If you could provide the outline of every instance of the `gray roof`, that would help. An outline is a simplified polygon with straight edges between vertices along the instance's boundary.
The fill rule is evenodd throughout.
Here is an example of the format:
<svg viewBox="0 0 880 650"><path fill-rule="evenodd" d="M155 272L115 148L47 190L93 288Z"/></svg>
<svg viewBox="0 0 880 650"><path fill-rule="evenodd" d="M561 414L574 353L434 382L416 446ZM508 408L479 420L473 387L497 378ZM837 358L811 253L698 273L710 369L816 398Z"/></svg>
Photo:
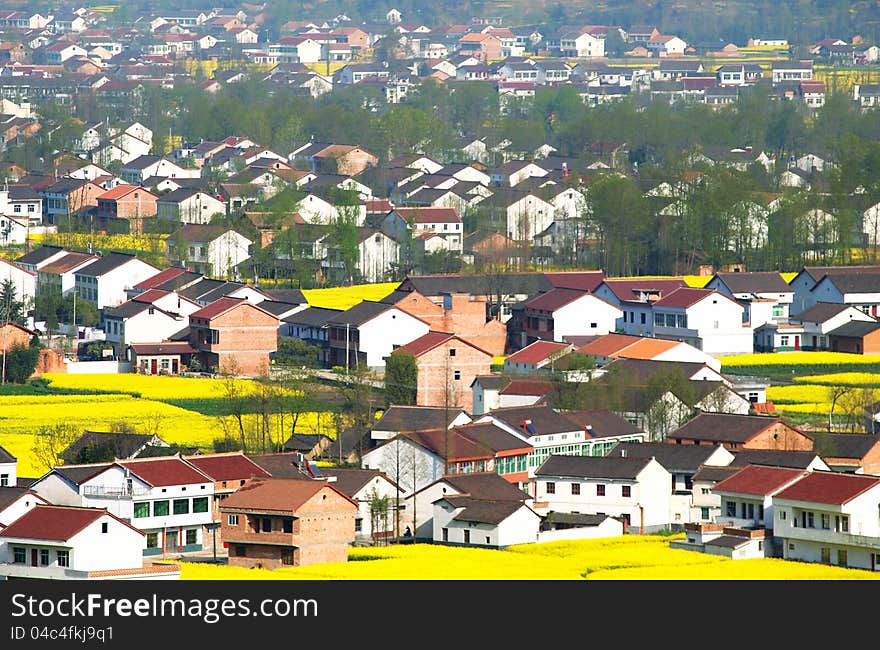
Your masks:
<svg viewBox="0 0 880 650"><path fill-rule="evenodd" d="M458 521L498 525L526 505L522 502L508 501L483 501L464 496L449 496L444 499L456 508L465 508L452 519Z"/></svg>
<svg viewBox="0 0 880 650"><path fill-rule="evenodd" d="M742 469L741 467L725 466L716 466L702 465L695 473L692 478L694 482L699 481L703 481L716 483L721 481L736 473Z"/></svg>
<svg viewBox="0 0 880 650"><path fill-rule="evenodd" d="M754 272L726 273L718 272L715 277L726 285L734 294L743 293L788 293L793 292L793 288L789 286L778 272Z"/></svg>
<svg viewBox="0 0 880 650"><path fill-rule="evenodd" d="M588 410L564 411L560 413L574 423L578 428L585 429L589 426L589 432L593 438L636 434L643 431L624 418L610 410L597 408Z"/></svg>
<svg viewBox="0 0 880 650"><path fill-rule="evenodd" d="M530 296L553 288L553 284L543 272L526 272L520 273L512 272L510 273L494 274L490 277L483 275L444 275L408 276L399 287L405 290L412 288L427 297L437 296L446 293L462 293L474 295L500 294L524 294Z"/></svg>
<svg viewBox="0 0 880 650"><path fill-rule="evenodd" d="M153 438L153 434L121 433L86 431L64 449L58 456L66 462L75 463L80 451L90 446L101 446L108 445L115 458L129 458L145 445L151 442Z"/></svg>
<svg viewBox="0 0 880 650"><path fill-rule="evenodd" d="M264 454L247 454L248 458L268 472L274 477L279 478L312 478L306 469L300 469L298 462L300 455L298 452L284 452L286 453Z"/></svg>
<svg viewBox="0 0 880 650"><path fill-rule="evenodd" d="M479 375L474 378L472 385L476 382L479 382L483 389L496 390L502 389L512 381L512 378L504 375L496 375Z"/></svg>
<svg viewBox="0 0 880 650"><path fill-rule="evenodd" d="M651 459L639 458L596 457L551 455L534 472L534 476L609 479L624 479L635 480L640 472L647 466Z"/></svg>
<svg viewBox="0 0 880 650"><path fill-rule="evenodd" d="M0 445L0 463L13 463L17 461L16 457L15 457L9 452Z"/></svg>
<svg viewBox="0 0 880 650"><path fill-rule="evenodd" d="M263 292L270 296L275 300L295 304L307 304L307 301L304 295L300 289L264 289Z"/></svg>
<svg viewBox="0 0 880 650"><path fill-rule="evenodd" d="M322 440L330 440L330 438L322 434L293 433L282 446L286 451L298 451L305 454L311 453Z"/></svg>
<svg viewBox="0 0 880 650"><path fill-rule="evenodd" d="M141 313L151 308L155 309L153 304L133 300L129 300L113 308L105 308L103 314L104 318L121 319L126 319Z"/></svg>
<svg viewBox="0 0 880 650"><path fill-rule="evenodd" d="M847 337L860 338L877 330L880 329L880 322L852 321L828 332L828 336Z"/></svg>
<svg viewBox="0 0 880 650"><path fill-rule="evenodd" d="M341 314L343 310L326 308L313 307L309 307L301 311L295 313L282 319L286 323L316 327L320 327L326 324L330 318L336 315Z"/></svg>
<svg viewBox="0 0 880 650"><path fill-rule="evenodd" d="M200 280L177 291L181 295L192 300L196 300L214 290L227 284L227 281L202 277Z"/></svg>
<svg viewBox="0 0 880 650"><path fill-rule="evenodd" d="M76 273L78 275L86 275L99 277L111 271L136 258L134 254L115 252L111 252L100 257L90 264L79 269Z"/></svg>
<svg viewBox="0 0 880 650"><path fill-rule="evenodd" d="M47 259L60 251L65 250L59 246L43 245L23 255L15 260L16 263L33 264L37 264Z"/></svg>
<svg viewBox="0 0 880 650"><path fill-rule="evenodd" d="M504 501L523 501L529 498L529 495L499 475L493 472L458 475L448 475L441 478L437 482L446 482L460 493L479 500Z"/></svg>
<svg viewBox="0 0 880 650"><path fill-rule="evenodd" d="M0 512L1 512L19 498L29 492L29 487L13 486L11 487L0 487Z"/></svg>
<svg viewBox="0 0 880 650"><path fill-rule="evenodd" d="M292 309L300 308L300 304L296 304L273 300L265 300L259 303L259 306L263 309L274 315L279 316L288 312Z"/></svg>
<svg viewBox="0 0 880 650"><path fill-rule="evenodd" d="M381 418L373 425L372 430L377 431L391 431L396 432L426 430L448 427L451 423L463 410L456 408L447 409L443 407L390 405Z"/></svg>
<svg viewBox="0 0 880 650"><path fill-rule="evenodd" d="M871 293L880 291L880 273L878 269L862 268L856 270L836 270L825 274L830 282L843 294L854 293ZM820 277L816 285L810 291L814 291L823 278Z"/></svg>
<svg viewBox="0 0 880 650"><path fill-rule="evenodd" d="M78 485L101 472L112 465L110 463L99 463L101 464L78 465L63 465L54 468L54 471L74 483Z"/></svg>
<svg viewBox="0 0 880 650"><path fill-rule="evenodd" d="M816 304L795 315L790 315L790 320L805 322L823 323L840 313L854 306L843 303L835 303L817 302Z"/></svg>
<svg viewBox="0 0 880 650"><path fill-rule="evenodd" d="M718 447L695 445L677 445L665 443L643 443L621 442L607 452L606 457L621 458L624 452L627 458L649 458L653 457L670 472L695 471L711 457Z"/></svg>
<svg viewBox="0 0 880 650"><path fill-rule="evenodd" d="M815 443L822 457L862 459L868 452L880 442L880 434L836 433L818 432L813 434Z"/></svg>
<svg viewBox="0 0 880 650"><path fill-rule="evenodd" d="M190 286L191 285L203 278L203 274L190 271L186 271L160 284L153 287L155 289L169 291L176 291L181 288Z"/></svg>
<svg viewBox="0 0 880 650"><path fill-rule="evenodd" d="M328 320L328 324L333 325L349 325L358 327L394 307L388 304L374 301L362 300L361 302L346 310L332 317Z"/></svg>
<svg viewBox="0 0 880 650"><path fill-rule="evenodd" d="M146 155L142 155L125 164L122 168L125 169L142 170L154 164L163 158L160 156Z"/></svg>
<svg viewBox="0 0 880 650"><path fill-rule="evenodd" d="M700 413L668 436L671 439L683 439L716 442L744 443L774 424L780 422L780 418L771 416L712 413Z"/></svg>
<svg viewBox="0 0 880 650"><path fill-rule="evenodd" d="M806 469L819 455L814 451L778 450L768 450L758 449L750 450L742 449L732 451L735 456L729 465L733 466L760 465L802 469Z"/></svg>
<svg viewBox="0 0 880 650"><path fill-rule="evenodd" d="M608 519L609 515L573 513L550 511L544 518L545 524L562 524L570 526L581 527L598 526Z"/></svg>
<svg viewBox="0 0 880 650"><path fill-rule="evenodd" d="M751 541L750 538L730 535L722 535L706 542L705 545L710 546L715 546L734 549L747 544Z"/></svg>
<svg viewBox="0 0 880 650"><path fill-rule="evenodd" d="M563 413L556 411L547 405L536 405L532 406L512 407L495 409L485 414L494 417L521 432L525 433L530 436L547 434L564 433L582 430L586 423L579 425ZM530 420L531 426L531 431L525 432L523 423Z"/></svg>
<svg viewBox="0 0 880 650"><path fill-rule="evenodd" d="M345 494L353 498L355 494L371 481L378 477L384 477L390 481L391 480L380 471L373 469L349 468L328 468L322 467L320 471L322 476L335 477L336 479L332 484Z"/></svg>

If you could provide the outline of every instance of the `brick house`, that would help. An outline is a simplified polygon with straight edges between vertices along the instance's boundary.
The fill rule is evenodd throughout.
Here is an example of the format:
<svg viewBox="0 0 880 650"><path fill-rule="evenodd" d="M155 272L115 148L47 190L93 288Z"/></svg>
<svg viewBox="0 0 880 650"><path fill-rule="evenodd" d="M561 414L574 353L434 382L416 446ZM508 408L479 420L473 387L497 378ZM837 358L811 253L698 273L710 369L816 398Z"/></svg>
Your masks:
<svg viewBox="0 0 880 650"><path fill-rule="evenodd" d="M36 333L21 325L12 322L8 322L0 326L0 351L7 351L14 347L28 347L32 338Z"/></svg>
<svg viewBox="0 0 880 650"><path fill-rule="evenodd" d="M378 163L378 157L361 147L350 145L333 144L312 155L313 171L322 172L328 172L348 176L355 176L369 167L375 167Z"/></svg>
<svg viewBox="0 0 880 650"><path fill-rule="evenodd" d="M257 375L268 371L270 354L277 350L277 335L279 320L276 316L243 299L224 297L189 315L190 332L189 343L197 352L203 367L215 372L234 361L238 367L238 373L245 375Z"/></svg>
<svg viewBox="0 0 880 650"><path fill-rule="evenodd" d="M107 228L111 220L118 219L128 220L130 233L143 233L143 219L150 217L155 217L157 213L157 203L158 196L140 186L122 184L97 197L97 210L96 215L102 228Z"/></svg>
<svg viewBox="0 0 880 650"><path fill-rule="evenodd" d="M221 507L221 535L229 547L229 566L274 568L348 561L348 546L355 540L355 520L359 504L329 482L310 479L291 479L271 478L254 480L226 499Z"/></svg>
<svg viewBox="0 0 880 650"><path fill-rule="evenodd" d="M832 351L860 354L875 354L880 353L880 322L849 322L833 330L828 333L829 344Z"/></svg>
<svg viewBox="0 0 880 650"><path fill-rule="evenodd" d="M462 408L467 412L471 412L473 405L473 394L468 388L477 376L489 373L493 358L491 353L456 335L442 332L432 331L399 348L392 355L408 352L415 356L418 371L417 376L417 404L428 406L453 406Z"/></svg>
<svg viewBox="0 0 880 650"><path fill-rule="evenodd" d="M733 451L743 449L767 449L796 451L813 451L814 440L801 430L785 422L779 417L714 413L700 413L675 431L668 434L667 441L672 444L697 445L714 445L722 444L729 450Z"/></svg>

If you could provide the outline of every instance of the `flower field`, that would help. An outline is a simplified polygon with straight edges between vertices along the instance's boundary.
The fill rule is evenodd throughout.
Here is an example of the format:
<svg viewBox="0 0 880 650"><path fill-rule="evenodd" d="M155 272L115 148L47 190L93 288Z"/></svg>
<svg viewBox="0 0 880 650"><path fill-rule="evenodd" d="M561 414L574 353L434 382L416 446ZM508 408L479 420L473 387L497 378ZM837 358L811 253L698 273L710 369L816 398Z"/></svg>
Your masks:
<svg viewBox="0 0 880 650"><path fill-rule="evenodd" d="M41 376L50 381L51 388L64 388L119 393L126 393L133 396L154 400L205 399L215 399L223 397L224 379L218 379L171 376L155 376L130 373L122 374L84 374L46 373ZM247 379L235 379L241 389L245 389L254 382Z"/></svg>
<svg viewBox="0 0 880 650"><path fill-rule="evenodd" d="M820 375L811 375L792 378L794 382L807 384L824 385L830 386L841 385L859 387L880 387L880 373L866 373L850 372L848 373L840 373Z"/></svg>
<svg viewBox="0 0 880 650"><path fill-rule="evenodd" d="M720 357L723 373L764 376L774 379L795 380L799 377L845 373L880 373L880 359L875 355L867 355L836 352L809 352L792 352L762 353L726 356Z"/></svg>
<svg viewBox="0 0 880 650"><path fill-rule="evenodd" d="M378 301L387 296L399 286L399 282L356 285L346 287L339 287L319 289L309 289L301 291L311 307L318 307L332 309L348 309L363 300Z"/></svg>
<svg viewBox="0 0 880 650"><path fill-rule="evenodd" d="M504 550L454 547L426 544L349 549L349 562L278 569L274 571L182 562L182 579L193 580L376 580L516 580L647 579L760 580L879 579L880 575L866 571L769 559L735 561L695 552L669 548L669 541L683 536L628 535L616 538L520 545Z"/></svg>

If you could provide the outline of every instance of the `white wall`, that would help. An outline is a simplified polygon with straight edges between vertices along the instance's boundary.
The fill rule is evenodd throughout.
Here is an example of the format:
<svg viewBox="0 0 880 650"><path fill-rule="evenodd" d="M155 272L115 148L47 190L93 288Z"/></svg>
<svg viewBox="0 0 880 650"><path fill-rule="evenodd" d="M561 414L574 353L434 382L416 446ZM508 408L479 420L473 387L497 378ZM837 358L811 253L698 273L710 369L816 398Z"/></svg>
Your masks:
<svg viewBox="0 0 880 650"><path fill-rule="evenodd" d="M602 538L615 537L623 535L623 524L618 520L612 518L608 518L597 526L591 526L539 532L537 542L547 542L586 539L597 539Z"/></svg>
<svg viewBox="0 0 880 650"><path fill-rule="evenodd" d="M211 265L212 275L217 276L226 276L229 269L248 259L250 255L248 249L251 241L234 231L230 230L208 244L208 261Z"/></svg>
<svg viewBox="0 0 880 650"><path fill-rule="evenodd" d="M134 258L124 264L110 271L97 279L97 305L99 309L117 306L128 299L125 290L155 275L160 270L138 258Z"/></svg>
<svg viewBox="0 0 880 650"><path fill-rule="evenodd" d="M366 364L372 368L385 368L385 359L393 350L395 345L404 345L428 333L430 329L428 324L396 308L391 308L359 327L359 349L367 354Z"/></svg>
<svg viewBox="0 0 880 650"><path fill-rule="evenodd" d="M388 497L389 505L387 525L387 531L394 531L394 510L398 493L394 485L384 478L377 476L353 496L358 502L358 512L357 517L361 519L361 530L355 535L360 538L369 538L373 535L370 502L373 491L380 497ZM402 488L399 493L401 506L405 505L407 494ZM405 525L401 519L401 532ZM379 533L387 532L380 529ZM406 513L405 509L401 514Z"/></svg>
<svg viewBox="0 0 880 650"><path fill-rule="evenodd" d="M7 526L33 508L38 504L44 504L49 503L39 495L29 494L25 493L0 512L0 525ZM3 490L0 490L1 495Z"/></svg>
<svg viewBox="0 0 880 650"><path fill-rule="evenodd" d="M5 477L5 484L0 484L0 487L16 487L17 481L17 460L16 462L4 463L0 463L0 477Z"/></svg>
<svg viewBox="0 0 880 650"><path fill-rule="evenodd" d="M465 545L464 530L470 530L470 540L466 545L473 546L505 547L510 545L536 542L541 518L530 509L524 505L498 525L494 525L470 522L454 521L453 517L464 510L460 508L454 508L444 501L434 505L434 542L443 542L443 528L448 528L448 543Z"/></svg>
<svg viewBox="0 0 880 650"><path fill-rule="evenodd" d="M49 502L56 505L66 505L79 506L83 505L83 501L76 489L72 487L69 483L53 473L46 476L30 488Z"/></svg>
<svg viewBox="0 0 880 650"><path fill-rule="evenodd" d="M618 307L601 300L590 294L585 295L556 310L553 314L554 340L560 342L567 336L608 334L616 329L617 319L622 316L622 310Z"/></svg>
<svg viewBox="0 0 880 650"><path fill-rule="evenodd" d="M146 537L110 516L103 516L69 540L73 548L70 554L70 568L76 570L91 571L138 568L143 567L143 550L146 545ZM108 525L108 533L102 533L102 525L105 521Z"/></svg>
<svg viewBox="0 0 880 650"><path fill-rule="evenodd" d="M419 490L440 478L444 474L445 464L439 457L408 441L398 438L371 450L363 454L361 464L363 468L380 470L387 476L408 492ZM416 468L414 477L412 469L414 463ZM397 445L401 445L398 452Z"/></svg>

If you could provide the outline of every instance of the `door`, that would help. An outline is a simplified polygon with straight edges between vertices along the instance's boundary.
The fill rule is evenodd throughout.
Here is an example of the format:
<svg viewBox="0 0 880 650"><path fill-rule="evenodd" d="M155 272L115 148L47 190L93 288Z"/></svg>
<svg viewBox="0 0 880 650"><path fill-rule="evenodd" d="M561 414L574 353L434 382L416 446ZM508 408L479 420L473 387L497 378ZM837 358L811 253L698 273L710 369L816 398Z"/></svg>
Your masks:
<svg viewBox="0 0 880 650"><path fill-rule="evenodd" d="M150 364L150 368L151 370L150 374L154 375L158 373L157 372L158 365L157 359L152 359Z"/></svg>
<svg viewBox="0 0 880 650"><path fill-rule="evenodd" d="M177 359L172 359L172 374L178 374L179 370L179 360Z"/></svg>
<svg viewBox="0 0 880 650"><path fill-rule="evenodd" d="M799 335L795 335L794 340L794 347L795 351L801 350L800 349L800 337Z"/></svg>
<svg viewBox="0 0 880 650"><path fill-rule="evenodd" d="M817 342L817 336L813 335L815 336L812 336L812 346L814 350L818 349Z"/></svg>
<svg viewBox="0 0 880 650"><path fill-rule="evenodd" d="M35 548L31 550L31 566L33 567L37 567L38 565L38 550Z"/></svg>
<svg viewBox="0 0 880 650"><path fill-rule="evenodd" d="M178 531L167 531L165 541L165 551L170 552L176 552L178 549Z"/></svg>

